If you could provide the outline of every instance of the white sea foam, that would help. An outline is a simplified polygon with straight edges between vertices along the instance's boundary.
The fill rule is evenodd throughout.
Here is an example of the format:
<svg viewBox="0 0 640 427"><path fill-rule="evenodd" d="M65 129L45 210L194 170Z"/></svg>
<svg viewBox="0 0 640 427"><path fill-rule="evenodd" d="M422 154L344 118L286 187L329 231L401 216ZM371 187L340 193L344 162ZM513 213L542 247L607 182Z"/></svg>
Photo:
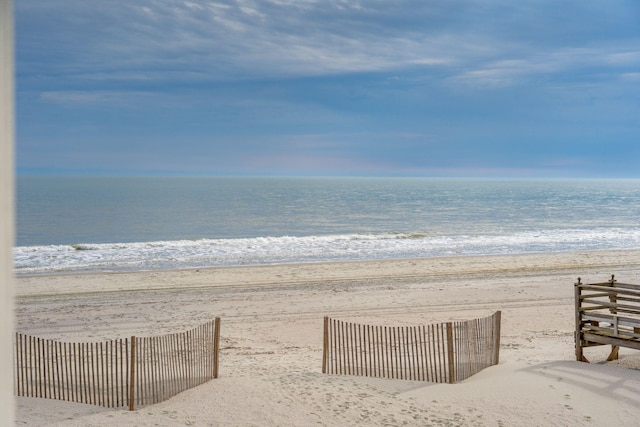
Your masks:
<svg viewBox="0 0 640 427"><path fill-rule="evenodd" d="M14 248L15 273L21 275L83 271L126 271L288 263L453 256L513 254L518 253L543 253L613 249L640 249L640 228L598 228L594 229L561 229L526 231L508 234L458 235L431 235L419 233L354 234L298 237L290 236L229 239L209 239L150 242L28 246Z"/></svg>

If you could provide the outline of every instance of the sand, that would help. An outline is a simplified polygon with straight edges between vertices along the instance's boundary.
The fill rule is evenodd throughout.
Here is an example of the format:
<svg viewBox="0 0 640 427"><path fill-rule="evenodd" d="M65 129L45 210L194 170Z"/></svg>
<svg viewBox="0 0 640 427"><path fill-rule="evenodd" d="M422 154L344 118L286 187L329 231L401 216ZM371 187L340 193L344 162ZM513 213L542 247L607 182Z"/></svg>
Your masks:
<svg viewBox="0 0 640 427"><path fill-rule="evenodd" d="M153 272L22 277L16 280L16 329L27 334L70 341L88 341L183 331L218 316L222 319L220 365L220 377L161 403L131 411L34 398L17 398L16 425L105 426L311 426L382 425L459 426L636 426L640 415L640 352L622 348L619 361L605 362L608 347L585 349L591 364L574 361L574 316L573 285L579 276L585 282L606 281L612 273L621 282L640 283L640 250L556 254L425 259L226 268ZM488 316L497 310L502 310L502 337L500 363L456 385L321 374L323 316L376 325L420 325Z"/></svg>

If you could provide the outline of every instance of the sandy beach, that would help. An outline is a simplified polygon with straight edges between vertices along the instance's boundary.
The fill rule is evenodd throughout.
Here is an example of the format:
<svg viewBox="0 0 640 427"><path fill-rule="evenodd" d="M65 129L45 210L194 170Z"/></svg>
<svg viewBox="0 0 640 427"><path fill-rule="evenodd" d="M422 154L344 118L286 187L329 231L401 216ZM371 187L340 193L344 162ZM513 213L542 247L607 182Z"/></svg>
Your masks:
<svg viewBox="0 0 640 427"><path fill-rule="evenodd" d="M264 266L151 272L20 277L16 281L16 330L41 337L71 341L93 341L137 335L144 336L184 331L219 316L221 321L220 377L158 404L131 411L35 398L17 398L16 425L105 426L311 426L373 425L378 426L636 426L640 415L640 352L622 348L619 361L604 362L609 350L606 346L585 350L593 364L575 362L573 285L580 276L584 282L605 282L613 273L620 282L640 283L640 251L605 251L597 252L483 257L468 257ZM373 325L418 325L483 317L502 310L500 363L456 385L321 374L323 316Z"/></svg>

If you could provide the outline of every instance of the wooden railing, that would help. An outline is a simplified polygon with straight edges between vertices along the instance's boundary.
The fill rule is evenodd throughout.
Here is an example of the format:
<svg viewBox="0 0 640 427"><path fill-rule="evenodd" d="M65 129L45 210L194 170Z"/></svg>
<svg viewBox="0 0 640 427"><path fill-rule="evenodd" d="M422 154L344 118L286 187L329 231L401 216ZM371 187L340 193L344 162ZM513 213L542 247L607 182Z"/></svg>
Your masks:
<svg viewBox="0 0 640 427"><path fill-rule="evenodd" d="M640 285L635 284L619 283L613 274L608 282L584 284L579 277L574 286L575 294L575 340L576 360L587 362L589 361L584 355L584 347L604 345L611 345L611 351L607 359L609 361L618 359L619 347L625 347L640 350Z"/></svg>
<svg viewBox="0 0 640 427"><path fill-rule="evenodd" d="M157 403L218 376L218 365L220 318L185 332L152 337L134 337L95 343L73 343L44 339L16 332L15 353L14 388L16 396L48 398L111 407L128 406L131 411L137 406Z"/></svg>
<svg viewBox="0 0 640 427"><path fill-rule="evenodd" d="M364 376L448 383L461 381L488 367L499 363L501 311L487 318L422 326L389 327L385 326L375 326L351 323L325 317L324 328L323 373Z"/></svg>

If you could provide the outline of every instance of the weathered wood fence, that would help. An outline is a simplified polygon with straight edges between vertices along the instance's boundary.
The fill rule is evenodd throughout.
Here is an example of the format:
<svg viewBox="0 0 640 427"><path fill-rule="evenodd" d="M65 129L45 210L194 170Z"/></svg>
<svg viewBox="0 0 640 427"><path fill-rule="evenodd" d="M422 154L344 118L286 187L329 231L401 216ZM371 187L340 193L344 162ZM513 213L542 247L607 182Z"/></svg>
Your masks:
<svg viewBox="0 0 640 427"><path fill-rule="evenodd" d="M488 367L499 363L501 312L499 311L486 318L421 326L391 327L366 325L346 322L325 317L324 328L323 373L425 381L444 383L454 383L463 380Z"/></svg>
<svg viewBox="0 0 640 427"><path fill-rule="evenodd" d="M611 351L606 361L618 360L620 347L625 347L640 350L640 285L617 282L613 274L608 282L584 284L579 277L574 286L575 294L575 341L576 359L580 361L589 362L584 355L584 348L603 345L611 345Z"/></svg>
<svg viewBox="0 0 640 427"><path fill-rule="evenodd" d="M16 396L48 398L111 407L128 406L131 411L136 407L161 402L181 392L218 377L220 318L216 319L186 332L150 337L134 337L94 343L71 343L52 340L16 333L15 353L14 388Z"/></svg>

